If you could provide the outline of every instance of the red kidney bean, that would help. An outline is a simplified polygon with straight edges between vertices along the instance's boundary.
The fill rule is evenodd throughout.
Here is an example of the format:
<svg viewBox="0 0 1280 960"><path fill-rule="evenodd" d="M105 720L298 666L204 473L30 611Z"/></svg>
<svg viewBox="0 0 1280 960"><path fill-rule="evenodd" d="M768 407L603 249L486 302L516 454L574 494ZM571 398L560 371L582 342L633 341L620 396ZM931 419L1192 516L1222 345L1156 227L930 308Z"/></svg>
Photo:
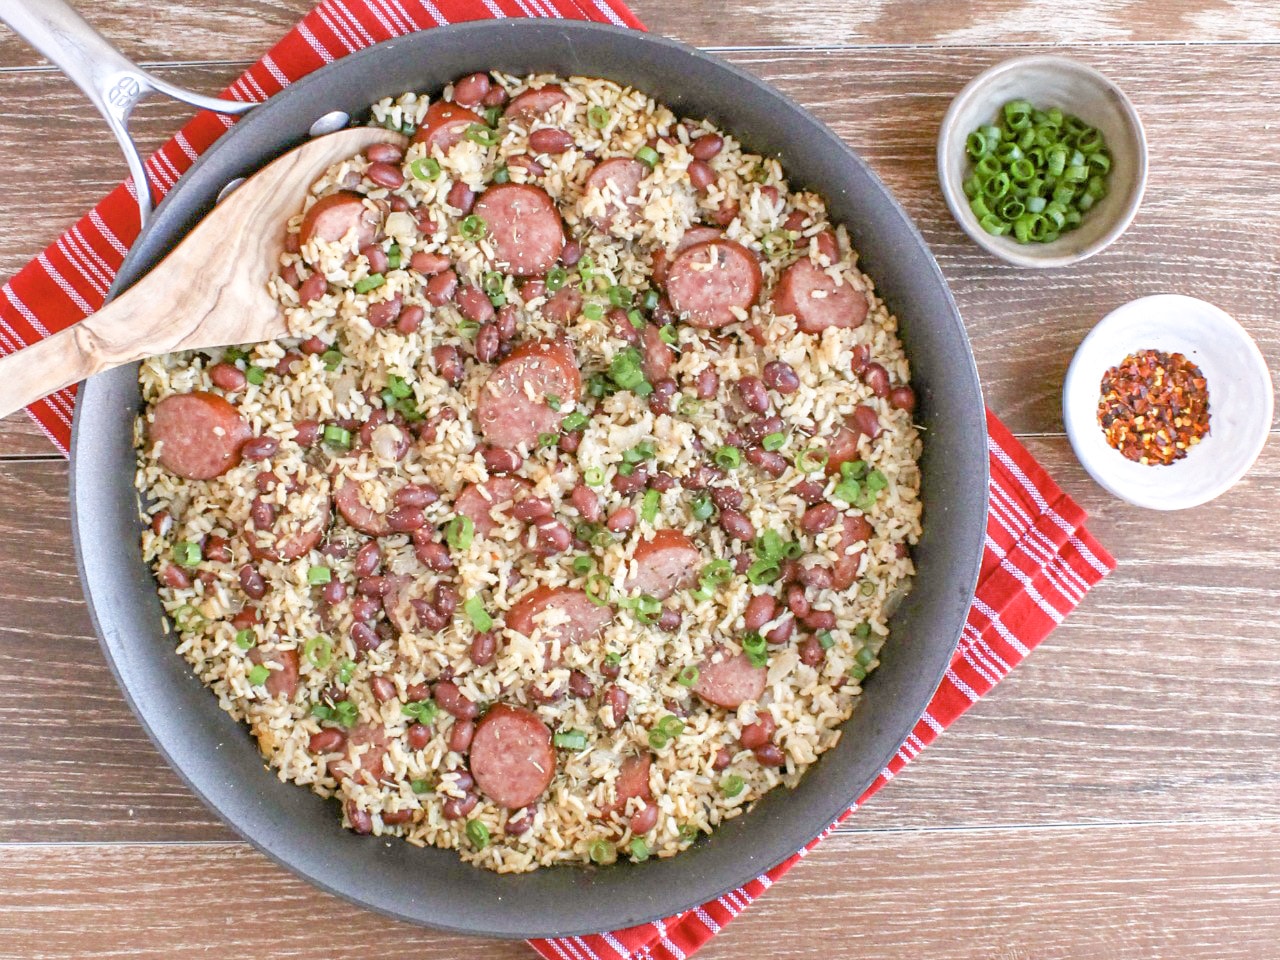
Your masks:
<svg viewBox="0 0 1280 960"><path fill-rule="evenodd" d="M300 238L298 232L290 231L286 233L284 241L284 251L291 253L298 253L300 249Z"/></svg>
<svg viewBox="0 0 1280 960"><path fill-rule="evenodd" d="M397 212L407 212L409 209L409 203L404 197L398 196L392 196L390 199L390 210Z"/></svg>
<svg viewBox="0 0 1280 960"><path fill-rule="evenodd" d="M725 474L722 470L708 465L698 465L682 480L682 484L686 489L701 490L724 478Z"/></svg>
<svg viewBox="0 0 1280 960"><path fill-rule="evenodd" d="M372 244L360 249L359 253L366 258L369 264L369 273L374 274L382 274L386 272L389 262L387 253L378 245Z"/></svg>
<svg viewBox="0 0 1280 960"><path fill-rule="evenodd" d="M719 522L721 526L730 537L744 541L750 541L754 539L756 534L755 528L747 517L739 511L732 509L720 511Z"/></svg>
<svg viewBox="0 0 1280 960"><path fill-rule="evenodd" d="M612 488L617 492L625 496L634 494L644 489L647 484L648 476L647 467L637 466L630 475L616 474L611 481Z"/></svg>
<svg viewBox="0 0 1280 960"><path fill-rule="evenodd" d="M358 596L352 600L351 609L353 619L358 622L366 622L374 620L381 609L381 605L375 598L364 596Z"/></svg>
<svg viewBox="0 0 1280 960"><path fill-rule="evenodd" d="M423 483L410 483L400 488L393 496L393 500L397 505L423 508L439 501L439 495L435 488L429 484Z"/></svg>
<svg viewBox="0 0 1280 960"><path fill-rule="evenodd" d="M500 342L496 325L484 322L476 333L474 347L474 355L478 361L486 363L493 362L497 357Z"/></svg>
<svg viewBox="0 0 1280 960"><path fill-rule="evenodd" d="M734 572L740 574L745 574L751 565L752 561L752 555L746 552L735 555L733 558Z"/></svg>
<svg viewBox="0 0 1280 960"><path fill-rule="evenodd" d="M279 443L277 438L269 436L261 436L250 439L243 444L240 449L243 457L250 460L265 460L272 456L278 451Z"/></svg>
<svg viewBox="0 0 1280 960"><path fill-rule="evenodd" d="M699 399L710 399L715 397L719 387L719 377L715 370L709 367L698 373L696 380L696 392Z"/></svg>
<svg viewBox="0 0 1280 960"><path fill-rule="evenodd" d="M525 808L517 812L509 813L504 828L505 834L513 836L520 836L528 832L533 824L534 813L532 808Z"/></svg>
<svg viewBox="0 0 1280 960"><path fill-rule="evenodd" d="M232 557L228 539L211 534L204 543L203 552L205 559L215 562L230 562Z"/></svg>
<svg viewBox="0 0 1280 960"><path fill-rule="evenodd" d="M522 457L515 451L499 447L487 446L482 449L482 458L487 470L494 474L502 474L513 473L519 470L523 462Z"/></svg>
<svg viewBox="0 0 1280 960"><path fill-rule="evenodd" d="M533 497L526 497L511 508L511 515L516 519L526 522L549 516L553 513L553 508L550 502L543 498Z"/></svg>
<svg viewBox="0 0 1280 960"><path fill-rule="evenodd" d="M294 440L300 447L308 447L314 444L319 434L319 426L318 422L311 420L304 420L293 423L296 433Z"/></svg>
<svg viewBox="0 0 1280 960"><path fill-rule="evenodd" d="M621 669L620 664L612 664L606 661L602 661L600 668L602 675L610 679L616 679L620 675Z"/></svg>
<svg viewBox="0 0 1280 960"><path fill-rule="evenodd" d="M394 683L386 677L382 676L375 676L370 682L371 690L377 702L382 703L388 702L396 697L396 689Z"/></svg>
<svg viewBox="0 0 1280 960"><path fill-rule="evenodd" d="M611 709L613 722L615 727L621 725L626 717L629 704L629 695L620 687L612 684L605 693L604 699Z"/></svg>
<svg viewBox="0 0 1280 960"><path fill-rule="evenodd" d="M668 492L676 487L678 481L671 475L663 471L657 471L648 479L649 487L662 493Z"/></svg>
<svg viewBox="0 0 1280 960"><path fill-rule="evenodd" d="M373 574L381 562L382 557L381 550L377 542L371 540L360 547L355 557L353 565L353 573L357 578L366 578Z"/></svg>
<svg viewBox="0 0 1280 960"><path fill-rule="evenodd" d="M298 288L299 299L301 304L306 305L318 299L326 294L328 290L328 281L322 273L316 271L306 278Z"/></svg>
<svg viewBox="0 0 1280 960"><path fill-rule="evenodd" d="M723 139L720 135L711 133L700 136L693 140L690 145L690 152L695 159L702 161L708 161L715 157L721 150L723 146Z"/></svg>
<svg viewBox="0 0 1280 960"><path fill-rule="evenodd" d="M415 252L410 259L410 265L412 269L426 276L433 276L448 270L450 266L450 260L442 254L425 252Z"/></svg>
<svg viewBox="0 0 1280 960"><path fill-rule="evenodd" d="M160 576L161 581L167 585L176 589L187 589L193 584L190 575L180 567L173 565L167 565L161 569Z"/></svg>
<svg viewBox="0 0 1280 960"><path fill-rule="evenodd" d="M569 240L565 244L561 252L560 260L563 265L567 267L574 267L582 257L582 247L579 241L575 240Z"/></svg>
<svg viewBox="0 0 1280 960"><path fill-rule="evenodd" d="M465 368L457 347L450 345L442 345L434 348L432 352L432 356L438 375L452 386L458 386L465 377Z"/></svg>
<svg viewBox="0 0 1280 960"><path fill-rule="evenodd" d="M762 594L751 597L746 606L744 614L744 626L747 631L757 632L768 622L774 618L776 610L776 599L766 594Z"/></svg>
<svg viewBox="0 0 1280 960"><path fill-rule="evenodd" d="M747 376L739 379L735 385L739 397L744 407L756 413L762 414L768 411L769 401L764 384L759 378L752 376Z"/></svg>
<svg viewBox="0 0 1280 960"><path fill-rule="evenodd" d="M788 469L788 463L782 455L776 452L763 450L762 448L752 447L746 451L746 459L772 478L780 477Z"/></svg>
<svg viewBox="0 0 1280 960"><path fill-rule="evenodd" d="M500 86L495 85L484 97L482 101L483 105L487 107L501 106L506 103L507 95L505 89Z"/></svg>
<svg viewBox="0 0 1280 960"><path fill-rule="evenodd" d="M429 209L425 206L414 209L413 215L421 232L425 235L431 235L437 232L437 226L434 220L431 218Z"/></svg>
<svg viewBox="0 0 1280 960"><path fill-rule="evenodd" d="M261 530L268 529L273 525L275 517L275 509L273 505L258 497L251 503L250 516L256 529Z"/></svg>
<svg viewBox="0 0 1280 960"><path fill-rule="evenodd" d="M436 684L433 691L434 700L441 708L458 719L474 720L478 715L477 705L463 695L455 684L450 681L443 681Z"/></svg>
<svg viewBox="0 0 1280 960"><path fill-rule="evenodd" d="M536 685L528 689L528 696L537 703L544 705L555 703L564 699L565 695L565 690L560 687L555 687L548 689Z"/></svg>
<svg viewBox="0 0 1280 960"><path fill-rule="evenodd" d="M623 533L629 531L634 527L636 520L636 514L633 508L623 507L616 510L611 514L606 522L606 526L612 533Z"/></svg>
<svg viewBox="0 0 1280 960"><path fill-rule="evenodd" d="M168 511L160 510L151 518L151 528L154 533L160 536L164 536L172 529L173 523L172 517Z"/></svg>
<svg viewBox="0 0 1280 960"><path fill-rule="evenodd" d="M535 278L523 281L520 285L519 290L522 301L527 304L538 298L546 296L546 290L545 281Z"/></svg>
<svg viewBox="0 0 1280 960"><path fill-rule="evenodd" d="M426 518L421 508L406 506L395 506L387 513L386 518L389 528L396 532L411 532L425 526Z"/></svg>
<svg viewBox="0 0 1280 960"><path fill-rule="evenodd" d="M783 361L775 360L766 364L762 374L765 385L783 395L794 393L800 387L800 380L791 365Z"/></svg>
<svg viewBox="0 0 1280 960"><path fill-rule="evenodd" d="M739 209L739 203L735 200L725 200L711 218L714 222L721 226L729 226L738 215Z"/></svg>
<svg viewBox="0 0 1280 960"><path fill-rule="evenodd" d="M555 155L563 153L574 146L574 138L568 132L558 128L542 128L529 134L528 140L530 148L537 154L546 154Z"/></svg>
<svg viewBox="0 0 1280 960"><path fill-rule="evenodd" d="M239 582L244 593L251 598L257 600L263 598L267 591L265 581L257 570L253 566L245 565L239 572Z"/></svg>
<svg viewBox="0 0 1280 960"><path fill-rule="evenodd" d="M395 826L404 824L412 820L414 812L411 808L397 811L386 811L382 812L381 817L384 825Z"/></svg>
<svg viewBox="0 0 1280 960"><path fill-rule="evenodd" d="M247 380L245 373L233 364L223 362L216 364L209 368L209 376L214 385L229 393L239 391L245 387Z"/></svg>
<svg viewBox="0 0 1280 960"><path fill-rule="evenodd" d="M366 835L372 832L373 827L372 818L369 812L358 806L354 799L349 799L345 802L344 807L351 830L357 834Z"/></svg>
<svg viewBox="0 0 1280 960"><path fill-rule="evenodd" d="M788 616L779 622L779 625L765 635L765 639L772 644L785 644L790 640L794 631L795 621L792 617Z"/></svg>
<svg viewBox="0 0 1280 960"><path fill-rule="evenodd" d="M404 176L399 167L385 162L374 162L369 165L364 175L376 184L391 189L396 189L404 184Z"/></svg>
<svg viewBox="0 0 1280 960"><path fill-rule="evenodd" d="M506 304L498 310L496 323L499 339L504 342L514 339L517 331L518 312L514 304Z"/></svg>
<svg viewBox="0 0 1280 960"><path fill-rule="evenodd" d="M800 525L803 531L809 534L817 534L831 526L836 520L838 516L838 510L832 504L824 502L810 507L805 512L800 521Z"/></svg>
<svg viewBox="0 0 1280 960"><path fill-rule="evenodd" d="M308 748L311 753L322 754L335 752L346 742L346 737L342 731L332 728L325 728L309 737Z"/></svg>
<svg viewBox="0 0 1280 960"><path fill-rule="evenodd" d="M659 814L658 807L651 803L643 807L630 817L629 826L633 834L639 835L647 833L656 826Z"/></svg>
<svg viewBox="0 0 1280 960"><path fill-rule="evenodd" d="M571 503L583 518L589 522L598 522L603 514L598 495L586 485L578 484L572 490L570 496Z"/></svg>
<svg viewBox="0 0 1280 960"><path fill-rule="evenodd" d="M476 198L475 192L464 181L456 181L449 189L446 199L447 204L456 209L464 216L470 213Z"/></svg>
<svg viewBox="0 0 1280 960"><path fill-rule="evenodd" d="M370 305L367 317L370 326L376 329L382 329L392 325L396 322L400 312L401 304L401 299L398 295L390 299Z"/></svg>
<svg viewBox="0 0 1280 960"><path fill-rule="evenodd" d="M424 309L419 305L409 305L402 309L396 321L396 331L404 335L410 335L418 330L425 315Z"/></svg>
<svg viewBox="0 0 1280 960"><path fill-rule="evenodd" d="M850 349L850 371L856 375L860 375L869 361L870 353L869 347L865 345L859 344Z"/></svg>
<svg viewBox="0 0 1280 960"><path fill-rule="evenodd" d="M346 598L347 590L346 585L338 580L331 580L329 583L325 584L321 592L325 602L331 605L335 605L342 602Z"/></svg>
<svg viewBox="0 0 1280 960"><path fill-rule="evenodd" d="M594 685L584 672L574 670L570 673L568 688L571 695L581 699L588 699L594 695L595 690Z"/></svg>
<svg viewBox="0 0 1280 960"><path fill-rule="evenodd" d="M773 736L776 731L776 723L771 714L765 713L758 717L756 722L744 726L739 739L744 748L754 750L772 741Z"/></svg>
<svg viewBox="0 0 1280 960"><path fill-rule="evenodd" d="M559 553L568 550L572 544L573 538L572 532L561 522L549 518L538 521L536 525L538 546L541 551L547 553Z"/></svg>
<svg viewBox="0 0 1280 960"><path fill-rule="evenodd" d="M433 590L432 601L435 607L446 619L452 617L457 608L460 599L457 591L451 584L444 582L438 582Z"/></svg>
<svg viewBox="0 0 1280 960"><path fill-rule="evenodd" d="M786 756L780 747L770 743L762 746L753 751L758 761L765 766L776 767L785 765L786 761Z"/></svg>
<svg viewBox="0 0 1280 960"><path fill-rule="evenodd" d="M490 323L495 318L495 311L492 303L487 295L478 287L471 285L465 285L459 288L456 299L460 312L467 318L482 325ZM492 332L492 350L496 352L498 339L495 327ZM477 354L480 349L477 345Z"/></svg>
<svg viewBox="0 0 1280 960"><path fill-rule="evenodd" d="M491 91L491 82L487 74L480 72L469 75L455 82L453 93L453 102L466 107L473 107L483 102L485 98Z"/></svg>
<svg viewBox="0 0 1280 960"><path fill-rule="evenodd" d="M695 159L688 164L688 174L691 186L699 192L705 191L717 178L715 170L706 162Z"/></svg>
<svg viewBox="0 0 1280 960"><path fill-rule="evenodd" d="M477 634L473 637L470 650L470 658L475 666L486 666L492 663L496 656L497 648L497 635L491 631Z"/></svg>
<svg viewBox="0 0 1280 960"><path fill-rule="evenodd" d="M582 440L582 431L573 431L561 435L558 442L559 449L566 453L572 454L576 452Z"/></svg>
<svg viewBox="0 0 1280 960"><path fill-rule="evenodd" d="M767 435L784 431L784 423L780 417L774 416L760 416L749 419L742 427L743 436L750 443L758 443Z"/></svg>
<svg viewBox="0 0 1280 960"><path fill-rule="evenodd" d="M349 633L350 639L357 649L366 652L377 648L383 641L375 629L366 622L360 621L353 624Z"/></svg>
<svg viewBox="0 0 1280 960"><path fill-rule="evenodd" d="M458 287L458 281L456 273L451 269L447 269L429 278L425 286L425 296L429 303L435 306L442 306L452 300Z"/></svg>
<svg viewBox="0 0 1280 960"><path fill-rule="evenodd" d="M836 617L834 611L820 610L811 610L807 616L802 619L802 623L808 628L815 631L828 630L833 629L836 624Z"/></svg>
<svg viewBox="0 0 1280 960"><path fill-rule="evenodd" d="M717 752L712 762L713 769L717 771L721 771L727 768L731 765L733 758L733 752L727 747L721 747Z"/></svg>
<svg viewBox="0 0 1280 960"><path fill-rule="evenodd" d="M878 363L868 363L861 369L860 374L862 379L877 397L886 397L890 390L889 376L886 369Z"/></svg>
<svg viewBox="0 0 1280 960"><path fill-rule="evenodd" d="M811 667L818 667L826 659L826 651L816 636L809 636L799 645L799 655L802 662Z"/></svg>
<svg viewBox="0 0 1280 960"><path fill-rule="evenodd" d="M793 583L787 587L786 596L787 607L797 618L807 616L810 610L810 605L804 589L801 585Z"/></svg>
<svg viewBox="0 0 1280 960"><path fill-rule="evenodd" d="M800 582L815 589L827 589L832 586L833 578L830 569L823 566L801 566L798 577Z"/></svg>
<svg viewBox="0 0 1280 960"><path fill-rule="evenodd" d="M300 343L299 348L303 354L310 355L318 355L323 353L330 347L324 340L317 336L313 336L304 340Z"/></svg>
<svg viewBox="0 0 1280 960"><path fill-rule="evenodd" d="M450 750L459 753L468 753L475 731L475 722L468 720L457 720L453 725L450 731L448 745Z"/></svg>
<svg viewBox="0 0 1280 960"><path fill-rule="evenodd" d="M417 702L430 699L431 695L431 689L430 685L424 682L407 685L406 690L406 700L410 702Z"/></svg>
<svg viewBox="0 0 1280 960"><path fill-rule="evenodd" d="M443 803L442 811L444 818L448 820L459 820L465 818L474 808L478 802L478 796L473 793L466 793L463 798L449 798Z"/></svg>
<svg viewBox="0 0 1280 960"><path fill-rule="evenodd" d="M882 433L882 428L877 411L868 405L858 405L852 415L853 424L861 433L874 440Z"/></svg>
<svg viewBox="0 0 1280 960"><path fill-rule="evenodd" d="M669 414L672 412L671 401L680 390L674 379L666 378L659 381L653 385L653 390L648 399L648 406L655 415Z"/></svg>
<svg viewBox="0 0 1280 960"><path fill-rule="evenodd" d="M376 143L367 148L366 156L370 162L399 164L402 160L405 152L398 146L391 143Z"/></svg>
<svg viewBox="0 0 1280 960"><path fill-rule="evenodd" d="M716 506L720 509L736 509L742 506L744 499L744 494L736 488L725 486L716 486L711 488L711 497Z"/></svg>
<svg viewBox="0 0 1280 960"><path fill-rule="evenodd" d="M545 173L545 168L532 156L528 154L519 154L509 158L507 162L509 167L521 168L525 170L528 176L533 177L543 176Z"/></svg>
<svg viewBox="0 0 1280 960"><path fill-rule="evenodd" d="M448 619L438 609L425 599L414 598L409 601L410 605L416 616L420 626L426 631L437 631L443 629L448 624ZM384 598L384 607L387 607L387 600Z"/></svg>
<svg viewBox="0 0 1280 960"><path fill-rule="evenodd" d="M452 771L456 788L463 791L471 791L475 784L473 776L469 771L465 770Z"/></svg>
<svg viewBox="0 0 1280 960"><path fill-rule="evenodd" d="M408 743L411 749L418 750L425 748L433 736L433 732L431 727L420 723L414 723L409 726L406 735Z"/></svg>
<svg viewBox="0 0 1280 960"><path fill-rule="evenodd" d="M426 567L437 572L442 572L452 568L453 563L447 547L441 543L427 539L431 535L428 530L424 529L414 532L414 549L416 558Z"/></svg>
<svg viewBox="0 0 1280 960"><path fill-rule="evenodd" d="M380 597L386 592L387 582L383 576L367 576L358 581L356 587L357 592L365 596Z"/></svg>
<svg viewBox="0 0 1280 960"><path fill-rule="evenodd" d="M673 632L679 629L682 624L682 616L678 609L668 608L663 610L656 624L659 629L668 632Z"/></svg>
<svg viewBox="0 0 1280 960"><path fill-rule="evenodd" d="M798 482L790 488L790 492L794 493L807 503L811 505L823 502L825 498L825 489L823 484L818 481L807 480Z"/></svg>
<svg viewBox="0 0 1280 960"><path fill-rule="evenodd" d="M891 407L905 411L909 414L914 413L917 403L916 392L909 386L898 386L891 390L888 396Z"/></svg>

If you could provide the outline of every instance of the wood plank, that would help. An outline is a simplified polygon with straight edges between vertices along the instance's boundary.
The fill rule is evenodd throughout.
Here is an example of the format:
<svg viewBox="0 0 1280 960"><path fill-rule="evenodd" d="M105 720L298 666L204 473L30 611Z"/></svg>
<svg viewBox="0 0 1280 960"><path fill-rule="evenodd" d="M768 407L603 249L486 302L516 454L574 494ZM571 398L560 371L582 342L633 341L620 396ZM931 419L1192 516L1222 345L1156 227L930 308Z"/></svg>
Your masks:
<svg viewBox="0 0 1280 960"><path fill-rule="evenodd" d="M1085 478L1061 437L1031 440L1032 451L1093 514L1091 528L1121 559L1121 566L1027 662L852 820L849 830L1224 818L1280 815L1280 661L1275 656L1280 588L1273 577L1277 556L1270 520L1280 491L1280 446L1272 445L1246 481L1214 504L1176 515L1143 511L1115 501ZM229 835L169 771L133 720L102 660L81 601L68 543L64 464L57 462L0 463L0 571L0 649L0 765L0 840L200 840Z"/></svg>
<svg viewBox="0 0 1280 960"><path fill-rule="evenodd" d="M707 960L760 956L760 944L768 944L768 956L823 960L839 942L841 954L884 960L979 960L1023 958L1233 960L1273 956L1280 920L1273 901L1280 878L1280 823L1228 823L1203 832L1172 825L836 835L700 952ZM313 889L242 844L125 845L91 848L62 845L11 845L0 848L0 877L6 889L23 891L0 902L0 957L80 958L90 942L96 957L144 960L197 953L212 959L260 955L301 960L333 957L334 943L355 945L367 960L482 955L493 960L524 960L532 955L520 941L467 940L387 920Z"/></svg>
<svg viewBox="0 0 1280 960"><path fill-rule="evenodd" d="M651 30L702 47L764 46L911 45L1122 44L1140 42L1228 41L1273 42L1280 40L1280 12L1267 0L1236 0L1230 4L1208 0L1084 0L1069 7L1036 2L935 3L930 0L883 0L854 4L832 4L826 0L751 0L735 5L735 17L724 17L716 3L689 4L680 0L635 0L629 5ZM141 62L204 61L216 50L218 60L257 59L315 5L311 0L206 0L200 3L142 7L134 0L102 0L78 4L82 14L132 58ZM0 63L7 67L33 67L44 61L7 30L0 34Z"/></svg>
<svg viewBox="0 0 1280 960"><path fill-rule="evenodd" d="M894 48L826 53L736 52L731 58L807 105L864 155L918 222L948 277L970 332L990 405L1018 432L1060 431L1060 384L1075 346L1101 315L1137 295L1173 291L1193 293L1223 306L1252 332L1280 376L1280 290L1274 281L1280 226L1269 210L1280 159L1258 149L1280 97L1280 64L1266 45L1222 46L1212 57L1185 47L1091 50L1087 57L1129 89L1145 119L1152 150L1150 190L1134 226L1111 250L1071 270L1022 271L991 259L964 237L945 209L934 175L934 132L951 97L966 79L1000 57L997 53L969 48L921 49ZM0 203L0 274L12 272L102 193L123 172L123 163L99 124L68 83L40 73L0 73L0 195L14 195L15 184L56 183L45 203ZM181 120L178 108L158 104L142 115L137 127L144 142L155 143ZM227 78L231 69L221 66L165 70L165 75L208 91ZM43 155L24 146L46 137L61 144L56 173ZM1203 109L1204 90L1238 91ZM1223 155L1240 156L1227 182L1219 172ZM0 454L11 453L6 435L0 423ZM1181 78L1175 87L1164 82L1169 75Z"/></svg>
<svg viewBox="0 0 1280 960"><path fill-rule="evenodd" d="M24 412L18 412L0 420L0 459L11 458L23 458L57 455L55 447L30 417Z"/></svg>

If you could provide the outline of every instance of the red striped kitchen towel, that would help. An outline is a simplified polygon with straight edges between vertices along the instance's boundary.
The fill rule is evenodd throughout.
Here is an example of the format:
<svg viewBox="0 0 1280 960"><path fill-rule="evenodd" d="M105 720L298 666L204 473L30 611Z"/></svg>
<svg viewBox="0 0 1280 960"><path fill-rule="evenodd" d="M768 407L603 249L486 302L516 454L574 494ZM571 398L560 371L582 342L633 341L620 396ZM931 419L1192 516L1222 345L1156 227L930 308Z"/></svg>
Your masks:
<svg viewBox="0 0 1280 960"><path fill-rule="evenodd" d="M907 740L871 788L840 819L845 819L981 696L991 689L1082 600L1086 592L1114 567L1114 561L1084 528L1085 512L1067 496L993 415L988 414L991 474L989 523L980 581L958 652L941 686ZM615 0L325 0L223 94L244 101L262 100L321 65L375 42L449 22L503 17L538 16L587 19L644 29L637 18ZM0 289L0 354L9 353L80 320L100 305L139 225L131 184L121 185ZM804 857L820 839L740 889L676 917L616 932L530 942L548 960L679 960L690 955ZM233 120L202 112L148 160L148 169L159 189L165 192ZM31 413L61 451L68 451L74 390L69 388L30 407Z"/></svg>

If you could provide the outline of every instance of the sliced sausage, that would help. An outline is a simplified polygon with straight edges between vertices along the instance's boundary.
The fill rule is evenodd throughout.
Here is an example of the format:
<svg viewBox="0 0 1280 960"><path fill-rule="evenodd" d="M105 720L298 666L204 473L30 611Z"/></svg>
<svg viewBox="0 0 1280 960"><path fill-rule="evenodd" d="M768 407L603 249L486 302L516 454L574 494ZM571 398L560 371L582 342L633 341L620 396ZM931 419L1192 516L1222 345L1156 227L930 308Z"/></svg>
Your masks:
<svg viewBox="0 0 1280 960"><path fill-rule="evenodd" d="M268 666L271 670L264 684L267 694L272 698L292 699L298 687L299 671L299 659L297 651L293 649L266 651L260 646L255 646L249 651L248 658L254 664Z"/></svg>
<svg viewBox="0 0 1280 960"><path fill-rule="evenodd" d="M223 397L204 391L190 393L169 395L157 403L152 409L148 430L155 454L163 466L172 473L187 479L199 480L217 477L241 462L240 448L252 435L252 429L236 408Z"/></svg>
<svg viewBox="0 0 1280 960"><path fill-rule="evenodd" d="M651 539L639 541L634 552L635 572L626 580L626 588L664 600L678 589L690 586L697 580L702 555L691 539L680 531L667 528L656 531Z"/></svg>
<svg viewBox="0 0 1280 960"><path fill-rule="evenodd" d="M243 536L251 554L255 559L288 562L303 556L316 547L324 536L331 518L331 498L325 497L314 510L309 509L306 517L300 517L287 510L284 516L286 532L278 530L281 525L280 518L274 517L268 530L260 527L252 516L244 529Z"/></svg>
<svg viewBox="0 0 1280 960"><path fill-rule="evenodd" d="M775 315L794 315L800 330L807 333L818 333L830 327L851 328L863 323L868 313L869 306L866 295L847 282L838 284L824 271L807 258L802 258L785 269L779 279L773 293L772 304Z"/></svg>
<svg viewBox="0 0 1280 960"><path fill-rule="evenodd" d="M360 484L342 476L337 479L334 491L334 501L339 512L349 525L366 534L379 537L388 535L391 531L386 515L378 513L364 503L360 495Z"/></svg>
<svg viewBox="0 0 1280 960"><path fill-rule="evenodd" d="M708 703L734 710L747 700L759 700L765 691L767 676L767 667L754 667L744 652L718 662L706 661L700 667L698 680L693 689L694 693Z"/></svg>
<svg viewBox="0 0 1280 960"><path fill-rule="evenodd" d="M531 491L530 483L522 479L505 476L496 476L482 482L470 484L461 492L454 504L455 512L472 520L477 535L486 536L508 516L510 505L517 499L521 499ZM498 515L494 512L500 508Z"/></svg>
<svg viewBox="0 0 1280 960"><path fill-rule="evenodd" d="M843 519L840 540L836 548L839 556L832 568L832 588L839 590L846 590L856 581L864 552L863 548L854 549L854 545L869 540L873 532L871 525L864 516L848 514Z"/></svg>
<svg viewBox="0 0 1280 960"><path fill-rule="evenodd" d="M584 299L580 290L576 287L564 287L557 291L543 304L542 309L543 316L554 323L565 325L572 323L581 313Z"/></svg>
<svg viewBox="0 0 1280 960"><path fill-rule="evenodd" d="M328 765L328 773L340 782L350 778L363 785L372 785L387 778L384 762L388 741L386 731L382 726L369 723L359 723L347 735L347 757L332 761ZM357 749L363 750L357 762L353 765L350 755Z"/></svg>
<svg viewBox="0 0 1280 960"><path fill-rule="evenodd" d="M711 240L693 244L675 257L668 268L666 288L673 309L695 326L712 329L722 327L737 320L732 308L748 309L757 300L762 280L759 264L749 250L734 241L724 240Z"/></svg>
<svg viewBox="0 0 1280 960"><path fill-rule="evenodd" d="M422 124L413 137L413 143L425 143L429 154L436 147L445 153L464 138L467 128L471 125L485 123L479 115L463 106L445 101L437 101L430 106Z"/></svg>
<svg viewBox="0 0 1280 960"><path fill-rule="evenodd" d="M540 88L527 90L513 98L504 110L504 117L527 124L531 121L540 118L555 108L568 102L569 98L560 86L555 84L547 84Z"/></svg>
<svg viewBox="0 0 1280 960"><path fill-rule="evenodd" d="M698 243L721 239L723 235L722 229L698 225L688 228L671 252L672 257Z"/></svg>
<svg viewBox="0 0 1280 960"><path fill-rule="evenodd" d="M591 601L584 591L568 587L553 588L540 586L520 597L506 614L506 626L525 636L530 636L539 628L536 622L546 611L553 611L547 620L566 618L562 623L541 626L540 637L549 645L558 641L560 649L589 640L597 635L612 620L613 612L610 607L598 605Z"/></svg>
<svg viewBox="0 0 1280 960"><path fill-rule="evenodd" d="M535 801L547 788L556 773L556 759L550 730L531 710L498 703L491 708L476 728L470 747L470 770L479 789L498 805L512 810L521 808Z"/></svg>
<svg viewBox="0 0 1280 960"><path fill-rule="evenodd" d="M299 241L304 244L314 238L329 243L339 242L354 229L357 248L369 245L376 239L379 222L377 213L365 204L361 194L350 191L340 191L321 198L306 211L299 233Z"/></svg>
<svg viewBox="0 0 1280 960"><path fill-rule="evenodd" d="M616 802L615 809L621 811L631 798L639 798L649 804L653 799L649 780L652 758L648 754L627 756L622 762L615 785L616 793Z"/></svg>
<svg viewBox="0 0 1280 960"><path fill-rule="evenodd" d="M647 323L640 332L642 367L646 378L651 385L668 378L675 355L671 347L662 339L659 327L651 323Z"/></svg>
<svg viewBox="0 0 1280 960"><path fill-rule="evenodd" d="M637 196L642 182L650 173L649 167L641 161L624 157L617 157L600 161L586 178L583 197L588 197L594 192L607 199L603 210L591 217L598 229L607 230L614 226L623 227L635 222L639 215L639 207L628 202L630 198Z"/></svg>
<svg viewBox="0 0 1280 960"><path fill-rule="evenodd" d="M498 261L508 266L513 275L523 277L541 275L557 262L565 243L564 229L558 210L549 195L539 187L528 184L507 183L491 187L476 202L473 213L484 221L494 242Z"/></svg>
<svg viewBox="0 0 1280 960"><path fill-rule="evenodd" d="M545 403L548 396L558 397L564 406L577 402L581 395L582 381L573 349L564 341L540 340L522 344L497 366L482 389L477 405L476 415L480 431L488 442L497 446L512 447L535 442L541 433L558 433L562 415Z"/></svg>

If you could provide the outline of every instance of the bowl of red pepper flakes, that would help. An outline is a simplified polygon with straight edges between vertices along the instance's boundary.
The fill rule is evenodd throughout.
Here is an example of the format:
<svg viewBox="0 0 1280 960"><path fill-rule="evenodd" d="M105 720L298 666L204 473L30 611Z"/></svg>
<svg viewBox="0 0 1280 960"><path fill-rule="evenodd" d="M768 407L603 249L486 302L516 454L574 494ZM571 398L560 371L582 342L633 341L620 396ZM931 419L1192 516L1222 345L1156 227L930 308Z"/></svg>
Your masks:
<svg viewBox="0 0 1280 960"><path fill-rule="evenodd" d="M1210 501L1234 486L1255 462L1271 430L1274 411L1274 392L1267 363L1246 329L1218 307L1192 297L1165 293L1129 302L1105 316L1082 342L1068 370L1063 389L1064 424L1077 457L1096 482L1113 494L1138 506L1166 510L1189 508Z"/></svg>

